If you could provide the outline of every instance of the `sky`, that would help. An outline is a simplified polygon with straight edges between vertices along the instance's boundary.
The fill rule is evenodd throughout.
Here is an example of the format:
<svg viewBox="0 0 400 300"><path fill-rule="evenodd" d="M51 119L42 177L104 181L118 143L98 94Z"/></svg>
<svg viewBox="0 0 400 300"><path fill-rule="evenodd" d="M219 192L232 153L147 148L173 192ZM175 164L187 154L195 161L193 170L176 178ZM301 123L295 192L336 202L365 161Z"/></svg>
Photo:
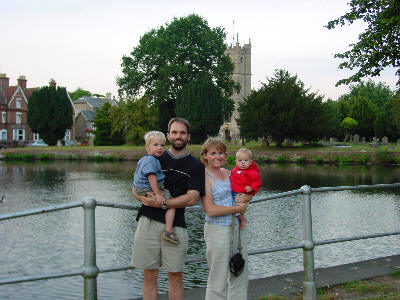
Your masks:
<svg viewBox="0 0 400 300"><path fill-rule="evenodd" d="M224 27L227 34L226 44L231 44L238 34L238 41L242 45L251 41L252 49L252 89L257 89L271 77L275 69L285 69L292 75L297 74L299 79L312 91L334 100L349 91L349 86L334 87L339 79L352 75L351 71L338 69L339 59L334 58L334 54L348 49L348 45L356 42L365 25L361 22L345 27L329 30L324 27L329 21L349 12L348 0L249 0L245 1L207 0L198 1L184 0L148 0L144 1L128 0L55 0L0 0L0 73L5 73L10 79L10 85L16 85L17 79L20 75L26 75L28 87L46 86L53 77L59 86L65 86L70 93L79 87L92 93L103 94L109 93L118 98L118 87L115 79L121 75L121 60L124 55L129 55L132 49L137 46L141 36L148 31L169 23L174 19L194 13L207 20L210 27ZM393 70L385 70L375 81L385 82L394 90L397 79Z"/></svg>

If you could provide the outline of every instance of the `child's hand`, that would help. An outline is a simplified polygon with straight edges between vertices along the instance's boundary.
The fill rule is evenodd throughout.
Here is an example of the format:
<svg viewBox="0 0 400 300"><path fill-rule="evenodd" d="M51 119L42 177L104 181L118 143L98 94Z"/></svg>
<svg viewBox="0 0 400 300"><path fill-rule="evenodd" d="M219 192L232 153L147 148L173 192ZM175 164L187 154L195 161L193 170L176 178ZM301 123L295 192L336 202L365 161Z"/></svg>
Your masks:
<svg viewBox="0 0 400 300"><path fill-rule="evenodd" d="M164 199L163 195L159 194L156 194L156 197L157 201L161 201L161 204L164 200Z"/></svg>
<svg viewBox="0 0 400 300"><path fill-rule="evenodd" d="M249 193L253 191L253 190L250 186L246 186L245 189L247 193Z"/></svg>
<svg viewBox="0 0 400 300"><path fill-rule="evenodd" d="M245 228L247 224L247 220L244 215L240 215L238 216L239 222L239 229L241 230L245 229Z"/></svg>

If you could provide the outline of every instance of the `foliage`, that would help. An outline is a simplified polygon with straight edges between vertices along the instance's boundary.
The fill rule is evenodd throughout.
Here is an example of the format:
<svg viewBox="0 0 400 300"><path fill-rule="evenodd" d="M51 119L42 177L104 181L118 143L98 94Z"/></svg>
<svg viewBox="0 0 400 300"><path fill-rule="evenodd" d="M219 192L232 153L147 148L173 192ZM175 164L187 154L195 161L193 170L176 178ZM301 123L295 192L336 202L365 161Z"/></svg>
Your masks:
<svg viewBox="0 0 400 300"><path fill-rule="evenodd" d="M201 143L205 141L207 137L217 135L223 122L222 110L223 100L219 90L209 78L204 77L186 84L178 95L175 110L176 115L186 119L190 122L191 132L191 142L196 143Z"/></svg>
<svg viewBox="0 0 400 300"><path fill-rule="evenodd" d="M84 96L92 96L91 92L87 91L88 90L83 90L83 89L79 87L74 91L69 93L72 101L74 101Z"/></svg>
<svg viewBox="0 0 400 300"><path fill-rule="evenodd" d="M356 120L359 124L357 133L361 136L369 137L376 136L382 137L382 136L387 135L394 139L395 133L391 124L391 119L390 106L392 102L393 92L388 86L383 83L376 83L370 80L365 82L363 81L357 84L350 86L350 92L341 96L338 102L339 116L342 121L345 117L349 116Z"/></svg>
<svg viewBox="0 0 400 300"><path fill-rule="evenodd" d="M118 132L125 136L128 142L138 145L144 145L144 135L147 131L154 130L156 122L156 112L154 108L150 106L150 102L147 97L143 97L137 100L131 99L121 100L117 105L111 108L110 114L112 121L112 132Z"/></svg>
<svg viewBox="0 0 400 300"><path fill-rule="evenodd" d="M310 92L304 88L304 83L297 78L297 75L291 76L286 70L275 70L273 78L267 78L268 84L263 83L259 90L253 90L249 96L238 107L239 115L238 124L240 128L241 136L247 138L254 138L271 136L276 141L277 146L281 146L284 139L287 138L296 141L301 141L310 142L317 141L324 136L327 116L322 104L322 97Z"/></svg>
<svg viewBox="0 0 400 300"><path fill-rule="evenodd" d="M107 102L96 112L96 114L94 117L94 124L95 128L94 132L95 136L94 141L94 145L98 146L101 145L120 145L125 143L124 139L122 134L116 131L112 132L112 120L110 114L111 104Z"/></svg>
<svg viewBox="0 0 400 300"><path fill-rule="evenodd" d="M228 120L232 111L232 102L230 98L234 91L239 91L239 87L231 78L234 67L229 57L224 54L226 47L224 40L226 35L222 27L210 28L207 21L194 13L185 17L177 18L161 27L149 31L140 38L138 46L134 47L129 56L122 56L122 77L117 78L120 95L127 97L135 97L146 95L151 101L155 103L160 113L160 122L161 130L166 131L166 121L174 116L176 99L184 85L201 77L208 77L214 82L223 98L223 116ZM165 111L165 104L169 109Z"/></svg>
<svg viewBox="0 0 400 300"><path fill-rule="evenodd" d="M44 86L33 92L28 104L28 110L27 115L28 123L33 132L38 133L47 145L56 145L58 140L60 140L65 136L65 131L73 125L72 106L67 94L65 87Z"/></svg>
<svg viewBox="0 0 400 300"><path fill-rule="evenodd" d="M342 121L341 126L346 133L352 133L358 125L358 122L352 118L351 117L347 117Z"/></svg>
<svg viewBox="0 0 400 300"><path fill-rule="evenodd" d="M400 48L398 42L400 39L400 2L397 0L378 0L374 1L356 0L352 0L348 3L351 11L336 19L328 22L327 28L332 29L338 26L350 25L357 20L363 20L367 25L366 30L359 35L358 42L354 44L350 44L350 49L342 53L335 54L335 57L345 60L339 64L339 69L358 69L355 74L347 78L339 80L337 85L360 81L360 79L369 76L379 76L382 70L390 65L396 69L396 74L399 78L397 85L400 86Z"/></svg>
<svg viewBox="0 0 400 300"><path fill-rule="evenodd" d="M339 106L337 101L334 101L330 99L326 100L328 101L322 103L325 118L324 122L325 126L324 132L324 136L328 138L331 137L335 137L339 138L342 136L341 125L341 121L339 111Z"/></svg>

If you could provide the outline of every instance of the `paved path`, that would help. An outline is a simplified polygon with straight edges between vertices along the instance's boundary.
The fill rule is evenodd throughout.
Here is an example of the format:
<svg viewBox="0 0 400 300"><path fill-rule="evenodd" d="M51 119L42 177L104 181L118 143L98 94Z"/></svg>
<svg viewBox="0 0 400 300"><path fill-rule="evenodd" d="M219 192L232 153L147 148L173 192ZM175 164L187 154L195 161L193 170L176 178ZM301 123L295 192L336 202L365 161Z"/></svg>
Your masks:
<svg viewBox="0 0 400 300"><path fill-rule="evenodd" d="M357 280L366 279L391 273L400 269L400 255L386 257L368 260L354 263L315 270L315 279L317 287L327 286ZM248 300L255 300L262 296L266 296L272 294L282 295L299 292L302 286L303 272L296 272L294 273L285 274L259 279L251 280L249 284ZM185 289L185 299L190 300L203 300L205 295L205 288ZM159 296L159 300L167 300L168 296L165 294Z"/></svg>

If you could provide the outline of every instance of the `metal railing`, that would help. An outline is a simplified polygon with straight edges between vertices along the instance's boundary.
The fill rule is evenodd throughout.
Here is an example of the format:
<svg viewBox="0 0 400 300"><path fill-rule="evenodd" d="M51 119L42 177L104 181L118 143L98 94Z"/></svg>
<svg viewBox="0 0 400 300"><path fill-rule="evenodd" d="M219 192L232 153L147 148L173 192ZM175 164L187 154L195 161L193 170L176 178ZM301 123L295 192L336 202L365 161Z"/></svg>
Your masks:
<svg viewBox="0 0 400 300"><path fill-rule="evenodd" d="M0 215L0 221L73 208L83 207L84 215L84 261L82 270L76 270L68 272L55 274L44 274L36 276L29 276L0 280L0 285L11 284L41 280L75 276L81 275L84 280L84 299L91 300L97 299L97 277L99 273L111 272L134 269L132 266L116 266L105 268L99 268L96 263L95 214L96 206L100 206L132 210L138 210L140 206L108 202L97 201L87 196L82 202L75 202L28 210L15 213ZM254 204L263 201L282 198L302 194L303 196L302 223L303 227L303 242L299 244L282 247L253 250L249 251L249 255L269 253L303 248L303 266L304 270L303 285L303 300L316 300L316 288L314 276L314 251L315 246L380 237L395 235L399 235L400 231L380 233L320 241L314 241L312 235L311 194L318 192L391 188L400 187L400 183L384 184L330 187L312 188L306 185L296 190L271 195L254 200L249 204ZM188 257L186 263L196 262L205 260L205 255ZM202 206L195 206L185 209L188 211L198 211L202 210Z"/></svg>

